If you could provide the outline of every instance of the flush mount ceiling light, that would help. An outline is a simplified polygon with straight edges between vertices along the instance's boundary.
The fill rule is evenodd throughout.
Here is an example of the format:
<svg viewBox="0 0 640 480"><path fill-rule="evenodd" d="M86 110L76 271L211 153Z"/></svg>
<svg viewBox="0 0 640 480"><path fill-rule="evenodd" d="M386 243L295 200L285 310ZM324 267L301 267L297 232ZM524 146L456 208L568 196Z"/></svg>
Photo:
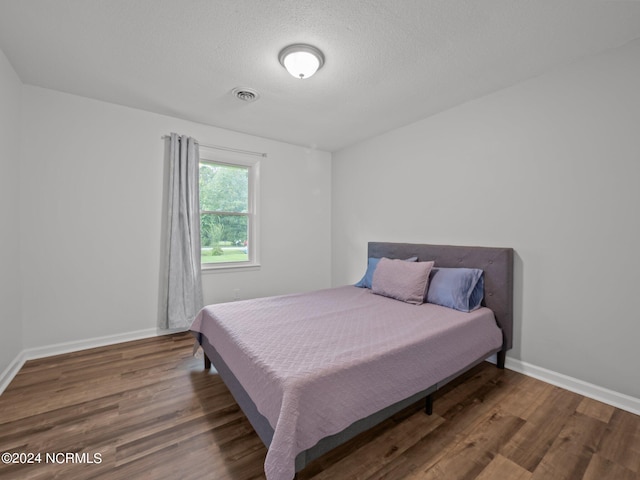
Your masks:
<svg viewBox="0 0 640 480"><path fill-rule="evenodd" d="M324 63L324 54L318 49L310 45L302 44L295 44L285 47L279 54L279 61L287 70L291 75L297 78L304 79L311 77L314 73L322 67Z"/></svg>

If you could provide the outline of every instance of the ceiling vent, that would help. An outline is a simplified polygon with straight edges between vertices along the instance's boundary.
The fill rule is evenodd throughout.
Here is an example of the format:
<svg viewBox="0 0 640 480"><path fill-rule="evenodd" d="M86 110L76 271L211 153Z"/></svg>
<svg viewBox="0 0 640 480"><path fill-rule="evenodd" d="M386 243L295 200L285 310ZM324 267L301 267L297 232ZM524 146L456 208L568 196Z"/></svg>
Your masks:
<svg viewBox="0 0 640 480"><path fill-rule="evenodd" d="M258 100L260 96L258 92L254 89L241 87L237 87L232 90L233 95L238 99L247 102L252 102Z"/></svg>

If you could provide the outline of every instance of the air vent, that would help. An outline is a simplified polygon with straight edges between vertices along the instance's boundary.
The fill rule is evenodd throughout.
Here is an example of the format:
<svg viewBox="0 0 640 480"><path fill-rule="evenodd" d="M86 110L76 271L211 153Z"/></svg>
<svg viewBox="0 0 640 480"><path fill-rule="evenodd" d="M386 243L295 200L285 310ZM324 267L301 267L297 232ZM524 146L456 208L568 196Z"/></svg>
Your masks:
<svg viewBox="0 0 640 480"><path fill-rule="evenodd" d="M251 102L255 101L259 98L259 94L255 89L241 87L237 87L232 90L233 95L240 100L247 102Z"/></svg>

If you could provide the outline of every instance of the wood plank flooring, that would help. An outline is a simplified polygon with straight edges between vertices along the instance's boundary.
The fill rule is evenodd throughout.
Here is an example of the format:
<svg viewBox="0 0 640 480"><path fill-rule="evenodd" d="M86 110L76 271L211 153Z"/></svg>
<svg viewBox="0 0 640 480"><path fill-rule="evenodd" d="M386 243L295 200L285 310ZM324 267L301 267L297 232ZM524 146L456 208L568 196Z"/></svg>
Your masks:
<svg viewBox="0 0 640 480"><path fill-rule="evenodd" d="M41 453L41 463L0 465L0 479L214 479L247 480L264 478L263 465L266 450L215 371L203 372L202 359L192 358L193 339L190 334L177 334L94 349L27 362L0 398L0 452ZM418 403L314 462L297 475L299 480L346 479L414 480L418 479L537 480L575 479L592 480L640 480L640 417L522 375L484 363L435 394L434 415L426 416Z"/></svg>

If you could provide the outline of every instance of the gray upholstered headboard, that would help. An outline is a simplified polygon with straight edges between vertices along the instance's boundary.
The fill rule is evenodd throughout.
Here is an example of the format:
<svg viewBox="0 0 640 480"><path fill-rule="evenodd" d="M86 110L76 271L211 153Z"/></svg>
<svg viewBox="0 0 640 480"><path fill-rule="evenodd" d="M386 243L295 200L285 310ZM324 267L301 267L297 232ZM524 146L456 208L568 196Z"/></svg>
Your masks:
<svg viewBox="0 0 640 480"><path fill-rule="evenodd" d="M484 270L484 280L485 292L483 304L494 312L497 321L503 332L503 352L512 347L513 333L513 248L478 247L378 242L368 242L368 257L382 257L403 259L415 256L421 261L434 261L436 267L457 267L478 268Z"/></svg>

